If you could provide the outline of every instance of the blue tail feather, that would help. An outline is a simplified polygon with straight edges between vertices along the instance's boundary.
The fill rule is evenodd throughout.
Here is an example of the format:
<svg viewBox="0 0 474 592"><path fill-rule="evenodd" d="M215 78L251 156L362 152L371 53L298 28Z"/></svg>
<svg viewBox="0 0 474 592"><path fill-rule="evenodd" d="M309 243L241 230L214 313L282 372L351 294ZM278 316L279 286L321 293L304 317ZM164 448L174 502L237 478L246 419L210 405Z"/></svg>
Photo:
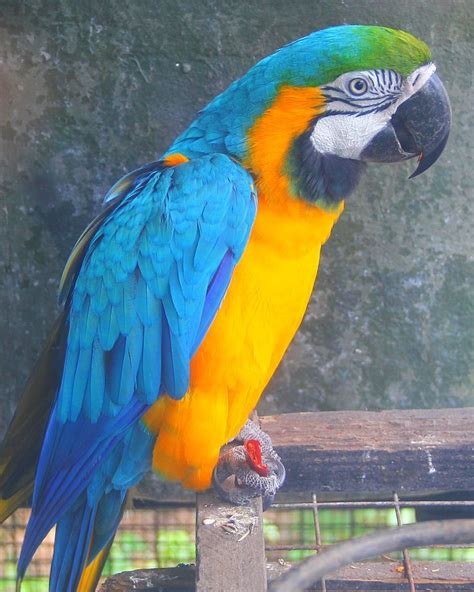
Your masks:
<svg viewBox="0 0 474 592"><path fill-rule="evenodd" d="M84 493L81 497L81 502L77 504L63 516L57 525L53 560L51 565L50 584L50 592L75 592L87 560L91 544L96 512L96 507L90 507L87 503L87 498Z"/></svg>

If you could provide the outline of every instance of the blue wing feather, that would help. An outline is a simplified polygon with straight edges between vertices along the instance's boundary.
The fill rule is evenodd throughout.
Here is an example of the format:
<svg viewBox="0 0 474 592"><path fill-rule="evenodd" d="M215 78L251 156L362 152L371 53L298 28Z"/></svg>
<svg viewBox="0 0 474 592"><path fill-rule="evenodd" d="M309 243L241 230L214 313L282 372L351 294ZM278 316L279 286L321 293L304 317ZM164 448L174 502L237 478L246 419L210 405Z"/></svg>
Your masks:
<svg viewBox="0 0 474 592"><path fill-rule="evenodd" d="M224 155L217 154L203 157L176 167L165 168L161 163L148 165L124 178L112 189L108 216L100 216L100 224L93 223L81 238L68 266L73 278L63 277L63 295L69 307L69 330L63 375L44 441L37 472L32 510L19 563L19 576L23 574L36 548L53 525L67 515L86 491L88 497L83 521L73 521L80 540L91 540L96 510L101 498L109 493L113 480L120 481L118 500L122 503L125 489L137 481L145 470L140 464L139 471L132 461L139 448L128 435L146 409L164 392L175 398L183 397L189 386L190 360L208 329L226 292L235 266L248 239L256 211L252 179L242 167ZM114 472L109 461L117 456L121 469ZM60 578L60 560L54 563L55 577ZM66 534L58 538L59 549L65 545ZM150 451L152 438L149 434L144 440ZM83 562L85 555L80 553L72 556ZM102 481L96 481L100 466Z"/></svg>
<svg viewBox="0 0 474 592"><path fill-rule="evenodd" d="M227 251L209 286L206 297L198 329L194 339L192 350L194 353L202 341L220 305L229 285L235 265L233 254Z"/></svg>

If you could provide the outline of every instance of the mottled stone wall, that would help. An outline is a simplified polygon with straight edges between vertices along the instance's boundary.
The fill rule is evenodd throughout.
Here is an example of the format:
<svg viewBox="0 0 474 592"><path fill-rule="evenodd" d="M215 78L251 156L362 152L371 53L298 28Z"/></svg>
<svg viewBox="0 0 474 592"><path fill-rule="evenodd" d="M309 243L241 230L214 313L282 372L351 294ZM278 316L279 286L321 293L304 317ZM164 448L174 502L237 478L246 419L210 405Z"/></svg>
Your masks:
<svg viewBox="0 0 474 592"><path fill-rule="evenodd" d="M199 108L258 59L291 40L319 28L344 22L383 24L406 29L424 38L431 46L453 103L454 127L448 148L436 167L415 182L406 180L414 163L392 167L372 167L325 248L318 283L304 325L272 383L262 407L263 411L321 409L410 407L473 404L474 278L473 251L473 113L474 29L472 0L345 0L245 1L111 0L103 3L69 0L0 0L0 305L2 428L7 420L56 313L55 298L59 275L72 245L85 224L99 211L101 197L111 184L126 171L156 158Z"/></svg>

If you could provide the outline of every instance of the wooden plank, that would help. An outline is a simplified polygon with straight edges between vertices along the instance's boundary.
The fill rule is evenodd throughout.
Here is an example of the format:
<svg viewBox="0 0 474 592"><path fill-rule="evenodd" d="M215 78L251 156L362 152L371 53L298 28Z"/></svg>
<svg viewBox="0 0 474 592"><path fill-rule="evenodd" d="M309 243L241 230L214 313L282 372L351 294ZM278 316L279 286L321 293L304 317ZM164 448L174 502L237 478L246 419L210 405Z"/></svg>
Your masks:
<svg viewBox="0 0 474 592"><path fill-rule="evenodd" d="M364 412L331 412L287 414L260 418L262 428L269 434L286 467L287 479L284 488L286 494L313 491L321 495L347 494L352 495L362 494L391 495L395 490L400 494L416 494L447 490L474 490L474 408L459 409Z"/></svg>
<svg viewBox="0 0 474 592"><path fill-rule="evenodd" d="M417 410L366 412L357 411L298 413L261 417L261 426L270 434L287 470L287 480L279 495L280 501L286 498L294 500L313 491L322 499L364 496L388 497L395 491L403 495L418 495L447 490L474 490L474 408L457 409ZM155 480L150 486L150 480L136 490L135 499L152 501L175 500L189 500L189 496L183 498L175 484L163 486Z"/></svg>
<svg viewBox="0 0 474 592"><path fill-rule="evenodd" d="M402 563L394 562L364 562L350 565L340 570L336 573L326 578L326 590L352 592L360 591L369 592L409 592L410 588L404 573ZM474 588L474 563L442 562L420 562L413 562L413 574L417 592L472 592ZM268 579L271 581L286 572L292 566L281 562L268 564ZM317 584L308 590L321 592L321 586Z"/></svg>
<svg viewBox="0 0 474 592"><path fill-rule="evenodd" d="M195 592L195 566L181 566L174 568L150 569L136 570L128 572L123 572L110 577L99 587L99 592L128 592L135 591L158 592Z"/></svg>
<svg viewBox="0 0 474 592"><path fill-rule="evenodd" d="M151 505L156 502L161 503L187 504L191 503L194 504L196 499L195 492L183 489L179 483L166 481L155 473L149 472L140 483L132 492L133 499L139 501L146 506L147 502Z"/></svg>
<svg viewBox="0 0 474 592"><path fill-rule="evenodd" d="M197 560L196 565L196 592L240 592L244 591L261 592L266 591L266 566L262 519L261 498L255 500L248 506L237 507L224 502L212 492L198 494L197 506L196 535Z"/></svg>
<svg viewBox="0 0 474 592"><path fill-rule="evenodd" d="M342 569L326 579L327 590L351 592L361 591L372 592L409 592L409 587L403 572L403 565L398 562L366 562L353 564ZM100 587L100 592L124 592L145 590L149 592L195 592L195 569L193 565L174 568L152 569L125 572L111 577ZM442 562L420 562L413 563L413 570L417 592L472 592L474 588L474 563ZM268 580L271 581L286 572L292 566L285 562L272 562L267 565ZM321 591L320 585L316 585L310 590ZM229 590L229 579L226 578L225 591ZM250 592L253 592L254 588L244 588Z"/></svg>

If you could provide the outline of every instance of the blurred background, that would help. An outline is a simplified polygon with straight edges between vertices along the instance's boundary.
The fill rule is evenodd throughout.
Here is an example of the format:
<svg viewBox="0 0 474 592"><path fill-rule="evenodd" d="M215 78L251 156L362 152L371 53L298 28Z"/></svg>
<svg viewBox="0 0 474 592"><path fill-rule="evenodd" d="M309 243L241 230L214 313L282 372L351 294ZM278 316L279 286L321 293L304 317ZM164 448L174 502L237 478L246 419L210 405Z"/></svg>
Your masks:
<svg viewBox="0 0 474 592"><path fill-rule="evenodd" d="M414 163L388 167L370 167L357 192L348 200L345 212L324 249L316 288L302 328L261 401L260 412L265 414L289 411L467 406L474 404L474 241L472 229L474 218L474 111L472 107L474 60L474 0L226 0L139 0L110 0L101 4L90 0L0 0L0 342L0 436L8 423L23 386L56 315L56 296L59 277L69 252L84 226L100 211L103 194L124 173L158 157L207 102L261 58L287 42L320 28L343 23L379 24L407 30L428 42L452 101L453 127L450 142L437 165L419 179L408 181ZM150 564L171 565L194 558L193 509L142 518L139 527L128 516L108 573L134 567L119 561L136 553L144 559L147 536L143 525L152 526ZM27 514L17 514L2 532L0 543L1 576L14 578L14 566ZM45 582L50 551L46 544L46 558L31 569ZM268 517L267 539L273 540L286 530ZM293 518L290 526L304 541L304 528Z"/></svg>

